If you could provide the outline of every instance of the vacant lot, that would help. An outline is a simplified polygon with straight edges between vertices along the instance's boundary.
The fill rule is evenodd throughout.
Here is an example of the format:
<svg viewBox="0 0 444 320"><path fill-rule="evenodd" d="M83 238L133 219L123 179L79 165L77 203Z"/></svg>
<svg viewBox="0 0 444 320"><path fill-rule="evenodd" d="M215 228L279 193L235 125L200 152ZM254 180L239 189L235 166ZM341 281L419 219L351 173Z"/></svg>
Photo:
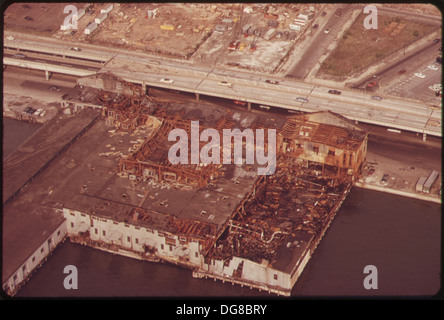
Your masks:
<svg viewBox="0 0 444 320"><path fill-rule="evenodd" d="M64 7L69 4L67 3L14 3L7 7L4 13L4 29L24 32L31 34L47 36L56 33L60 28L68 14L69 13L64 13ZM76 3L68 3L74 5L81 9L84 4Z"/></svg>
<svg viewBox="0 0 444 320"><path fill-rule="evenodd" d="M374 63L378 62L394 53L415 42L439 27L433 24L423 24L398 17L378 14L378 29L365 29L363 24L366 14L360 14L350 29L345 32L337 47L321 66L318 76L325 78L332 78L336 80L343 80L349 76L353 76L365 70Z"/></svg>

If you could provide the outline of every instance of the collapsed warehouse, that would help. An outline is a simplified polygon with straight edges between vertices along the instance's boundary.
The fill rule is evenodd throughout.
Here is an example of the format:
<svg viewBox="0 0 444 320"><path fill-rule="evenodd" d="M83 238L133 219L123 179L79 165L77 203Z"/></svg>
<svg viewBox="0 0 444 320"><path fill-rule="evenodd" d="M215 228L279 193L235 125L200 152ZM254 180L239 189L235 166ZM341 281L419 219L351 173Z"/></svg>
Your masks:
<svg viewBox="0 0 444 320"><path fill-rule="evenodd" d="M168 112L168 103L142 93L120 79L119 92L96 88L89 102L82 100L83 106L101 109L106 127L113 126L112 135L108 134L110 140L102 141L103 148L120 144L122 150L126 147L122 137L129 135L128 140L136 133L140 137L128 152L115 152L113 174L116 178L88 185L88 190L64 202L63 211L68 223L68 233L72 241L144 260L169 262L192 269L194 277L208 277L240 284L288 296L293 286L351 188L352 182L357 176L365 158L367 134L351 121L331 112L290 116L282 126L252 118L247 127L253 129L274 129L278 130L276 171L271 175L258 175L255 169L256 164L242 164L171 164L168 158L168 151L174 142L168 140L168 133L175 128L183 129L190 136L190 121L200 121L199 133L206 128L214 128L221 134L224 129L245 128L241 118L228 111L219 111L220 117L204 117L192 112ZM65 97L64 108L80 109L76 93ZM121 195L119 199L113 198L112 193ZM242 143L246 152L246 141ZM83 86L82 90L92 90Z"/></svg>

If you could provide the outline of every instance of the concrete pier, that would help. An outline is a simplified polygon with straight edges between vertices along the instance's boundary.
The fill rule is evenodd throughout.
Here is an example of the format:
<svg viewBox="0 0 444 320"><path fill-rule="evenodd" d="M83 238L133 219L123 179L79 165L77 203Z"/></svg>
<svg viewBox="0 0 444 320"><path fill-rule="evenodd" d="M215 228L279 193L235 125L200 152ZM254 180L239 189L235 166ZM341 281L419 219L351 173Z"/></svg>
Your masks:
<svg viewBox="0 0 444 320"><path fill-rule="evenodd" d="M57 203L47 203L44 198L51 194L57 188L44 177L47 168L63 154L98 118L100 112L93 110L84 110L75 117L55 117L40 129L4 160L3 175L3 252L2 286L4 291L11 295L15 294L31 275L47 258L52 252L67 237L66 222ZM27 192L20 192L25 188Z"/></svg>

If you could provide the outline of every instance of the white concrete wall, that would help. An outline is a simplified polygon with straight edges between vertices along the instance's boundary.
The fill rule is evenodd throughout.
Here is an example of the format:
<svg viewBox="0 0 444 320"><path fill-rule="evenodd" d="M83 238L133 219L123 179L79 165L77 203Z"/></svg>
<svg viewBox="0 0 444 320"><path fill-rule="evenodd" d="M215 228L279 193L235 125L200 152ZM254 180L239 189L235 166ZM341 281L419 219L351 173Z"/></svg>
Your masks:
<svg viewBox="0 0 444 320"><path fill-rule="evenodd" d="M41 245L22 263L10 277L3 282L3 288L6 293L13 295L24 282L33 271L45 260L52 250L56 248L59 243L63 241L67 234L66 221L63 221L56 229L53 233L49 235Z"/></svg>
<svg viewBox="0 0 444 320"><path fill-rule="evenodd" d="M286 289L291 289L291 283L289 274L281 271L275 270L271 268L266 265L253 262L249 260L244 260L244 264L242 274L242 278L254 282L262 283L271 286L277 286Z"/></svg>
<svg viewBox="0 0 444 320"><path fill-rule="evenodd" d="M199 254L199 245L198 241L160 231L150 229L145 227L141 227L128 223L115 221L95 216L68 209L64 209L64 215L67 220L68 235L78 235L85 223L89 226L89 230L90 240L118 245L125 249L131 250L141 253L145 252L144 245L145 244L157 249L156 256L163 259L174 261L180 258L184 259L197 266L201 265L203 257ZM119 238L112 235L119 234Z"/></svg>
<svg viewBox="0 0 444 320"><path fill-rule="evenodd" d="M231 277L233 273L239 266L243 261L243 265L241 278L243 279L259 285L272 286L276 286L285 289L292 289L292 284L290 274L270 268L265 264L259 264L243 258L233 257L228 265L229 266L224 266L224 262L221 260L213 260L202 268L203 269L208 272L220 276L227 277Z"/></svg>

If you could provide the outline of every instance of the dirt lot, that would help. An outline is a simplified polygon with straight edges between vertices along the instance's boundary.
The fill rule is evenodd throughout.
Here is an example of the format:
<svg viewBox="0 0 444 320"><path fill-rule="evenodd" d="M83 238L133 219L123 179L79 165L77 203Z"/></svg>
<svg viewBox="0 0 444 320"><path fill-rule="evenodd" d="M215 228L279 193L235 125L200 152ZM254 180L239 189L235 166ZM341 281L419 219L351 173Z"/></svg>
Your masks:
<svg viewBox="0 0 444 320"><path fill-rule="evenodd" d="M68 14L64 14L64 8L68 3L14 3L6 8L4 15L4 29L25 32L29 34L33 34L47 36L56 33L60 28ZM85 4L77 3L69 3L80 8Z"/></svg>
<svg viewBox="0 0 444 320"><path fill-rule="evenodd" d="M100 10L109 6L105 3L73 3L79 10L89 5L92 11L78 19L78 28L76 34L71 34L71 30L65 31L60 28L68 14L63 12L66 4L33 3L29 4L15 4L7 8L5 16L5 29L49 36L69 42L82 43L89 43L150 53L183 59L188 59L209 65L236 66L243 68L264 71L274 70L287 55L304 32L300 31L290 32L289 26L299 13L318 13L320 4L250 4L228 3L192 3L188 4L178 3L114 3L112 10L98 28L89 35L84 32L85 28L100 15ZM250 23L260 34L244 36L241 28ZM265 33L273 27L278 33L270 40L264 40ZM240 48L234 51L227 50L233 39L241 42ZM276 20L277 25L271 25L269 20ZM155 12L153 18L148 11ZM222 26L223 32L218 31Z"/></svg>
<svg viewBox="0 0 444 320"><path fill-rule="evenodd" d="M356 75L375 63L385 58L420 39L431 32L437 29L437 24L424 24L391 15L378 14L378 29L372 29L366 30L363 23L367 14L360 14L350 29L345 32L337 47L322 65L317 76L325 78L332 78L336 80L343 80L348 76L352 76Z"/></svg>

